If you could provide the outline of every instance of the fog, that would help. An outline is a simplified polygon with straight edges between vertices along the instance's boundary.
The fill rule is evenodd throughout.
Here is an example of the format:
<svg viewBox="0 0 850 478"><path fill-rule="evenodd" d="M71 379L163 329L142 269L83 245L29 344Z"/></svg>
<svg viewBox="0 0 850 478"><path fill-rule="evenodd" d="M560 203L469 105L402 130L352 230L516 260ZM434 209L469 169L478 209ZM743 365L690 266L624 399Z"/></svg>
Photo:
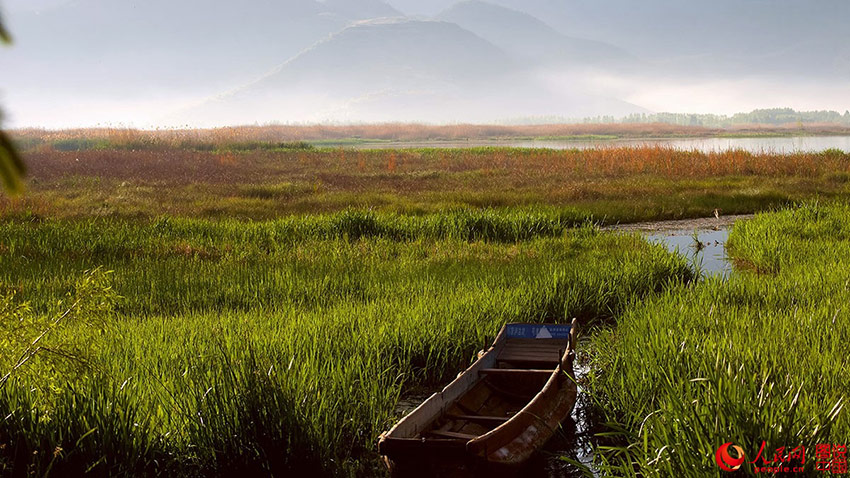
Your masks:
<svg viewBox="0 0 850 478"><path fill-rule="evenodd" d="M134 126L142 128L282 123L345 123L406 121L437 123L474 122L542 122L657 112L730 114L760 108L789 107L801 110L850 109L850 35L842 25L850 16L850 2L839 0L722 0L710 3L685 0L495 0L488 2L341 0L251 0L240 2L215 0L2 0L4 19L16 40L13 47L0 50L3 78L0 93L8 127Z"/></svg>

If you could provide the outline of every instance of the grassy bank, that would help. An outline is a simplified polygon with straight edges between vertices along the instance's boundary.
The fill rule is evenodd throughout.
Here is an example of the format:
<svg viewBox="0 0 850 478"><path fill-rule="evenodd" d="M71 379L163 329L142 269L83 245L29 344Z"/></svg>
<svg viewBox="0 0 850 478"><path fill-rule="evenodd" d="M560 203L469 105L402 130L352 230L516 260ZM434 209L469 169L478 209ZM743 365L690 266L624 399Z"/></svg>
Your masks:
<svg viewBox="0 0 850 478"><path fill-rule="evenodd" d="M634 237L602 234L588 227L569 229L570 221L543 214L469 213L419 217L347 212L326 216L257 223L217 222L169 218L156 221L84 220L79 221L7 222L0 225L0 316L5 333L0 364L4 373L29 356L0 390L0 467L2 474L30 473L68 476L90 470L96 475L135 474L221 475L230 473L281 474L294 471L340 475L381 473L375 450L376 436L393 422L396 402L405 391L448 381L509 321L601 319L619 315L631 302L693 277L684 260ZM30 345L46 330L35 351Z"/></svg>
<svg viewBox="0 0 850 478"><path fill-rule="evenodd" d="M714 451L728 441L744 448L748 461L754 460L764 441L769 461L777 448L805 446L809 455L806 462L807 473L814 474L815 444L845 444L850 435L850 422L844 409L849 398L850 375L843 360L850 334L848 320L850 271L850 208L846 205L811 205L760 216L735 226L728 246L741 271L727 280L713 279L694 285L676 287L629 309L616 321L616 328L599 334L593 342L592 390L610 420L620 423L622 433L603 452L603 472L618 476L705 476L720 472L714 463ZM743 466L751 474L752 465Z"/></svg>

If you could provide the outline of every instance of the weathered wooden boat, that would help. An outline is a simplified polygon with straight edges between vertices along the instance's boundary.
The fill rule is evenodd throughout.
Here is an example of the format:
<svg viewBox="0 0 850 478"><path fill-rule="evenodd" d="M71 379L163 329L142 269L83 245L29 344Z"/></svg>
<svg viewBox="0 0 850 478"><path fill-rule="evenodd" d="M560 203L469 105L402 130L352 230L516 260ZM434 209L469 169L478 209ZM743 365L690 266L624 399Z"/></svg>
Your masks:
<svg viewBox="0 0 850 478"><path fill-rule="evenodd" d="M434 394L380 437L379 450L394 475L422 475L435 474L434 467L459 467L470 470L515 468L525 462L552 437L562 421L569 416L575 404L577 391L573 367L576 325L575 319L570 325L538 324L509 324L503 327L490 348L479 353L478 360L441 391Z"/></svg>

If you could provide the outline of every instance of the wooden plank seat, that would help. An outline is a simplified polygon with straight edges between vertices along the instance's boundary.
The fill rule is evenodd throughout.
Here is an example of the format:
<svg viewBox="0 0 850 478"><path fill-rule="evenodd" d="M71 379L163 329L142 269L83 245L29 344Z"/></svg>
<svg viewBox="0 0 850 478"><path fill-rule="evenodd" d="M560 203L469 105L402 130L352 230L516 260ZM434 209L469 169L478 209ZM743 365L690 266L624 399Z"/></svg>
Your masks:
<svg viewBox="0 0 850 478"><path fill-rule="evenodd" d="M480 435L475 435L463 433L447 431L437 430L432 430L426 433L430 435L443 437L457 439L467 440L471 440L476 438Z"/></svg>
<svg viewBox="0 0 850 478"><path fill-rule="evenodd" d="M513 339L508 339L498 356L498 361L503 362L546 364L558 364L564 352L565 345L564 341L558 340Z"/></svg>
<svg viewBox="0 0 850 478"><path fill-rule="evenodd" d="M491 416L473 415L459 414L449 413L446 417L456 420L461 420L485 424L496 424L503 423L509 420L510 417L501 417Z"/></svg>
<svg viewBox="0 0 850 478"><path fill-rule="evenodd" d="M539 376L545 378L547 378L552 375L553 371L552 370L534 369L521 369L499 368L485 368L480 371L481 374L486 375L505 376L509 377L516 376Z"/></svg>

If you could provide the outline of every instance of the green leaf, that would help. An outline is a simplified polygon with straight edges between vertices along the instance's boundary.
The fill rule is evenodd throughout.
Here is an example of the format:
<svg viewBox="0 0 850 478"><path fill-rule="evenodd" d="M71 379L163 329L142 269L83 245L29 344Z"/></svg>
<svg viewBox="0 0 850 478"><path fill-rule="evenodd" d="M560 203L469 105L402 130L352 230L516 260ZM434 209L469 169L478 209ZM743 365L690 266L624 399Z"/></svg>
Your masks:
<svg viewBox="0 0 850 478"><path fill-rule="evenodd" d="M7 191L13 194L20 193L23 188L23 184L22 180L26 170L25 166L14 145L6 133L0 130L0 181Z"/></svg>
<svg viewBox="0 0 850 478"><path fill-rule="evenodd" d="M12 194L19 193L23 188L22 179L25 172L25 167L12 142L4 132L0 129L0 183ZM0 43L10 44L13 40L3 25L2 18L0 16Z"/></svg>
<svg viewBox="0 0 850 478"><path fill-rule="evenodd" d="M12 40L11 36L8 32L3 25L2 18L1 16L0 18L0 42L7 44L11 44Z"/></svg>

